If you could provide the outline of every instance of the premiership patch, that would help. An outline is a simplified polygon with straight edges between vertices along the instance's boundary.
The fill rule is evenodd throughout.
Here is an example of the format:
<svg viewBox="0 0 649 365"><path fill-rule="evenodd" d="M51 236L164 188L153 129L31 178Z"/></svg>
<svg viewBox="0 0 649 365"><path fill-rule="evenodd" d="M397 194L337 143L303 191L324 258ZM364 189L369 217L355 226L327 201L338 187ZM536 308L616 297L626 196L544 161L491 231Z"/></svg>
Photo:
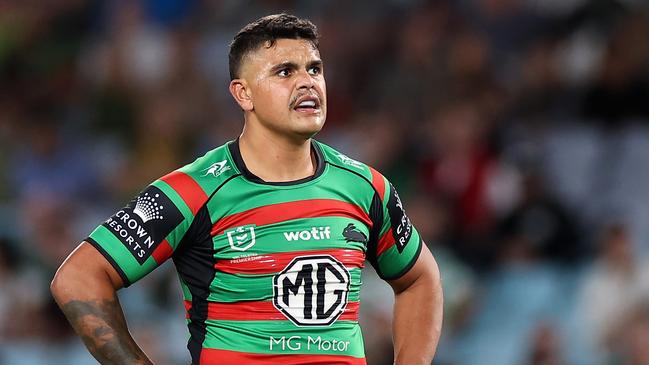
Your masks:
<svg viewBox="0 0 649 365"><path fill-rule="evenodd" d="M390 194L387 206L389 216L393 235L398 252L401 253L405 248L412 234L412 225L404 210L401 200L396 190L392 184L390 184Z"/></svg>
<svg viewBox="0 0 649 365"><path fill-rule="evenodd" d="M176 226L182 221L183 217L179 210L161 190L154 186L149 186L137 196L126 206L104 222L103 226L110 230L122 243L138 262L141 266L155 249Z"/></svg>

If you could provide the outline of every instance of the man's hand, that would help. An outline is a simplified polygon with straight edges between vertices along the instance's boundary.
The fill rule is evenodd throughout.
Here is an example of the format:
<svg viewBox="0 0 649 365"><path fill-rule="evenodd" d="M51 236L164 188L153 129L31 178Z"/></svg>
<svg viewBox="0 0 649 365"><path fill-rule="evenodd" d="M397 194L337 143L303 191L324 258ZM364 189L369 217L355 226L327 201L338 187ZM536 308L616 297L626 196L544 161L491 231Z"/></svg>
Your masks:
<svg viewBox="0 0 649 365"><path fill-rule="evenodd" d="M102 364L131 364L146 365L152 363L137 345L128 331L123 312L115 292L124 285L117 272L97 250L85 241L66 259L57 272L51 284L51 291L56 301L72 326L94 357Z"/></svg>
<svg viewBox="0 0 649 365"><path fill-rule="evenodd" d="M439 271L436 261L426 246L423 242L422 250L413 268L400 278L389 282L395 293L395 302L393 328L395 360L395 365L428 365L432 362L441 333L442 321L442 310L443 298Z"/></svg>

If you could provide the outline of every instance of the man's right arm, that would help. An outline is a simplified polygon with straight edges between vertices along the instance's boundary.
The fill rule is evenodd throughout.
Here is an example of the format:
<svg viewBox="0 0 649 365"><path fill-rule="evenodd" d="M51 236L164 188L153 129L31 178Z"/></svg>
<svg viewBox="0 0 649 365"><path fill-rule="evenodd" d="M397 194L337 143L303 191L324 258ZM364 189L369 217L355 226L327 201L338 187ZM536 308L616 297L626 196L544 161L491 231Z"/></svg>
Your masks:
<svg viewBox="0 0 649 365"><path fill-rule="evenodd" d="M57 303L75 330L94 357L102 364L132 364L143 365L152 363L135 342L128 330L124 315L116 293L124 284L120 276L110 263L93 247L88 242L82 242L64 262L58 270L51 284L51 291Z"/></svg>

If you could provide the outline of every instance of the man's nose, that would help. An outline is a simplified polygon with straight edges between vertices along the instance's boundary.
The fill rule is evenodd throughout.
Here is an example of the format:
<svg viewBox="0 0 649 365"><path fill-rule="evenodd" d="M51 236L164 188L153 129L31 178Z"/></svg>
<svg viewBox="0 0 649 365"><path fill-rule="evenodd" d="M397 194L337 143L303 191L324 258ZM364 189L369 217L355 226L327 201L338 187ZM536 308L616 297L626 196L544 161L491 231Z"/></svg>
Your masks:
<svg viewBox="0 0 649 365"><path fill-rule="evenodd" d="M309 89L314 87L315 83L315 81L312 75L306 70L302 70L297 73L297 87L298 89L302 88L306 88Z"/></svg>

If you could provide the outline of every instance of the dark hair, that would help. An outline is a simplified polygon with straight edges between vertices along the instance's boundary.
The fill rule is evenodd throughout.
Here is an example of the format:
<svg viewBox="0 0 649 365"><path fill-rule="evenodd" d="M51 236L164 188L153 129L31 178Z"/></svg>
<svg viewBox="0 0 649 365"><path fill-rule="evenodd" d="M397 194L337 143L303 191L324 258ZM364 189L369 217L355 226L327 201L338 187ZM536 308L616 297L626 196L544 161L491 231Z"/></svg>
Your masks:
<svg viewBox="0 0 649 365"><path fill-rule="evenodd" d="M247 25L238 32L230 45L229 56L229 70L231 79L238 79L242 60L246 54L257 49L261 46L267 43L272 47L277 39L304 39L310 41L316 49L319 45L318 41L319 35L316 26L308 20L299 18L288 14L282 13L263 17Z"/></svg>

